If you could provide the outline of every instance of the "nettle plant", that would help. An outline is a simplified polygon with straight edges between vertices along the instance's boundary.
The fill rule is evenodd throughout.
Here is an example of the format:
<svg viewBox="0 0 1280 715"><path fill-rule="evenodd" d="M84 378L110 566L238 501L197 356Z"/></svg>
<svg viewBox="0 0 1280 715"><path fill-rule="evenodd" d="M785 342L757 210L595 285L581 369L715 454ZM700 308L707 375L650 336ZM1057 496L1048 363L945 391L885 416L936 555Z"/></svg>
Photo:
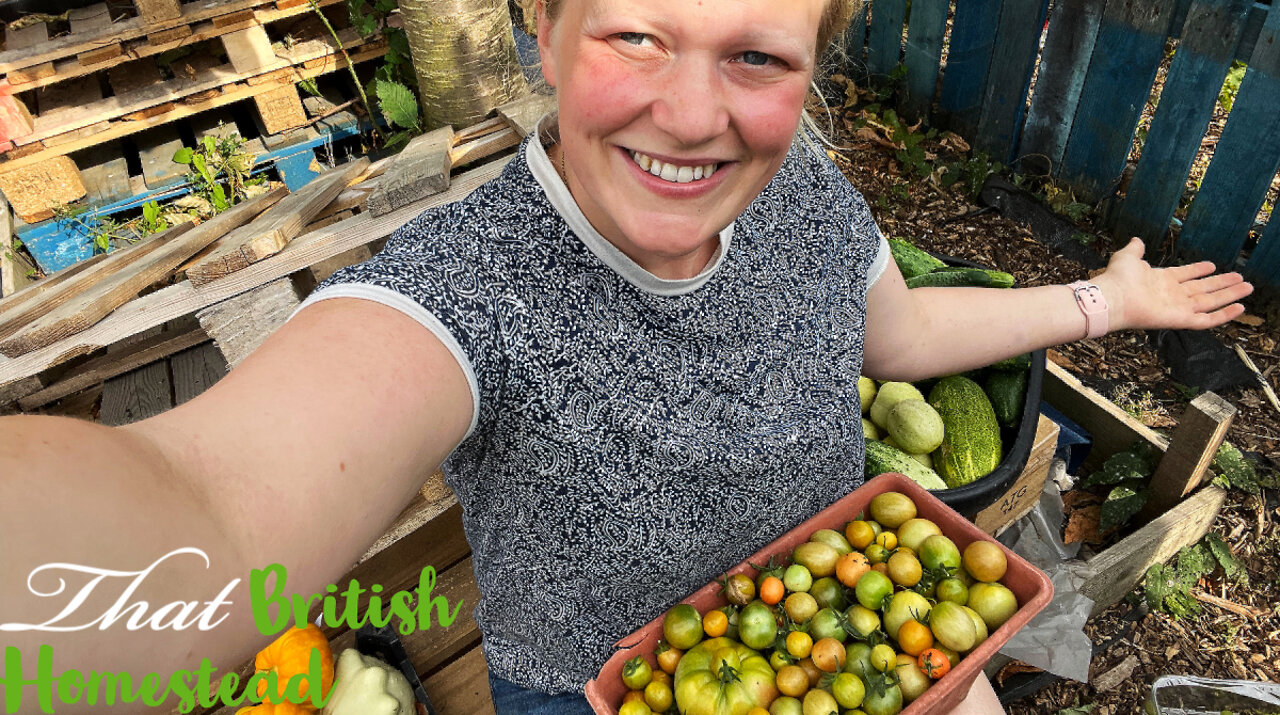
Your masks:
<svg viewBox="0 0 1280 715"><path fill-rule="evenodd" d="M235 134L223 138L205 134L195 148L185 147L176 151L172 161L190 167L187 179L193 187L193 192L209 204L213 213L218 213L249 197L249 187L258 185L265 181L265 176L251 177L256 156L244 150L244 140Z"/></svg>

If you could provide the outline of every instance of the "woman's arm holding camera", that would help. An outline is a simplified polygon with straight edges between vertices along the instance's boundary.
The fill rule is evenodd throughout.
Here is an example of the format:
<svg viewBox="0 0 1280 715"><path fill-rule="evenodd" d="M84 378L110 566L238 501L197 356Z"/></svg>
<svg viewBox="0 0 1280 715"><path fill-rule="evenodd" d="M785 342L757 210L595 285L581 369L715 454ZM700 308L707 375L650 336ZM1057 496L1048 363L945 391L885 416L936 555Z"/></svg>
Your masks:
<svg viewBox="0 0 1280 715"><path fill-rule="evenodd" d="M152 419L117 429L64 418L19 416L0 421L0 624L41 624L56 616L88 577L69 578L61 597L39 597L28 590L54 591L59 574L28 575L46 563L66 563L126 571L141 570L175 549L192 546L208 554L208 565L197 555L175 557L160 565L128 602L148 601L151 612L172 601L210 601L236 577L245 581L233 592L226 622L210 630L126 630L125 619L104 631L94 627L68 632L21 630L4 633L3 641L23 654L24 677L33 677L39 645L52 645L55 675L68 668L166 674L176 668L195 668L204 656L225 667L265 644L248 615L248 571L278 562L288 567L287 593L315 594L342 575L391 522L421 484L464 436L472 415L472 396L460 366L438 338L396 310L364 300L334 298L304 309L218 384L196 399ZM105 581L61 625L89 623L109 609L123 588Z"/></svg>

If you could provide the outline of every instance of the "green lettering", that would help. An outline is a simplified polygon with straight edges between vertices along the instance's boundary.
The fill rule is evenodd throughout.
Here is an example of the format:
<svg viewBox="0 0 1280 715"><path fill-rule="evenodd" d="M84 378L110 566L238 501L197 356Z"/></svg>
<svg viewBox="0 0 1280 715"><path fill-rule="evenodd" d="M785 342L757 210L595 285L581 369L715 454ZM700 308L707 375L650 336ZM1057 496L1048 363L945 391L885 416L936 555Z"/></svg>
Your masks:
<svg viewBox="0 0 1280 715"><path fill-rule="evenodd" d="M374 584L369 588L372 594L367 612L367 619L374 627L381 628L386 626L390 620L390 612L384 615L382 605L382 599L380 595L384 588L379 584Z"/></svg>
<svg viewBox="0 0 1280 715"><path fill-rule="evenodd" d="M201 666L197 671L196 688L197 701L203 708L211 708L218 704L212 692L211 682L212 678L212 674L216 669L208 658L202 659Z"/></svg>
<svg viewBox="0 0 1280 715"><path fill-rule="evenodd" d="M399 630L402 635L407 636L413 633L416 620L414 616L413 607L411 603L412 595L407 591L398 591L392 595L390 606L391 613L400 620Z"/></svg>
<svg viewBox="0 0 1280 715"><path fill-rule="evenodd" d="M244 698L244 692L238 697L234 696L240 681L238 674L233 672L228 672L222 676L217 691L217 700L222 704L228 706L232 706L240 704Z"/></svg>
<svg viewBox="0 0 1280 715"><path fill-rule="evenodd" d="M88 691L86 702L91 705L96 704L100 689L104 692L104 704L111 705L115 704L117 692L120 688L119 681L121 676L112 672L101 673L97 671L91 671L89 676ZM127 679L129 674L125 673L123 677Z"/></svg>
<svg viewBox="0 0 1280 715"><path fill-rule="evenodd" d="M245 692L248 701L255 704L263 703L263 695L269 695L278 692L278 672L274 670L256 672L246 681ZM258 687L263 683L267 684L265 688ZM259 695L259 690L264 691Z"/></svg>
<svg viewBox="0 0 1280 715"><path fill-rule="evenodd" d="M33 679L27 680L23 678L22 655L18 648L11 646L5 647L5 674L0 679L0 686L4 687L5 713L16 713L21 706L24 686L31 685L37 686L37 700L42 713L53 713L53 691L56 680L52 674L52 647L46 644L39 647L37 654L37 670Z"/></svg>
<svg viewBox="0 0 1280 715"><path fill-rule="evenodd" d="M195 693L188 679L195 676L191 671L183 670L177 670L171 674L169 681L169 690L178 696L177 713L187 713L193 711L195 704ZM209 660L204 659L203 663Z"/></svg>
<svg viewBox="0 0 1280 715"><path fill-rule="evenodd" d="M436 571L431 565L421 569L419 585L416 590L418 599L417 604L418 630L426 630L430 628L430 611L433 605L437 612L436 619L441 626L448 627L456 618L463 602L461 598L452 612L449 611L449 602L442 596L431 596L436 580Z"/></svg>
<svg viewBox="0 0 1280 715"><path fill-rule="evenodd" d="M359 598L365 591L360 585L358 580L352 579L343 593L344 601L342 620L354 630L362 627L367 619L359 616Z"/></svg>
<svg viewBox="0 0 1280 715"><path fill-rule="evenodd" d="M166 682L164 689L160 690L161 684L161 680L158 673L148 673L143 679L138 691L135 697L140 696L145 704L151 707L155 707L160 705L168 698L169 688Z"/></svg>
<svg viewBox="0 0 1280 715"><path fill-rule="evenodd" d="M82 696L83 678L80 672L74 669L68 669L59 676L57 688L58 699L64 704L73 704L78 703Z"/></svg>
<svg viewBox="0 0 1280 715"><path fill-rule="evenodd" d="M294 594L290 597L295 621L294 626L297 628L305 628L309 622L308 617L311 606L317 599L321 598L321 594L314 594L304 599L301 594Z"/></svg>
<svg viewBox="0 0 1280 715"><path fill-rule="evenodd" d="M313 648L310 654L307 673L299 673L289 678L284 691L284 699L288 702L300 705L308 701L318 709L326 705L332 692L326 694L322 692L322 668L321 655L318 649ZM301 695L305 684L308 695Z"/></svg>
<svg viewBox="0 0 1280 715"><path fill-rule="evenodd" d="M289 600L282 597L287 579L287 569L281 564L271 564L264 569L251 571L250 580L250 601L254 622L260 632L265 635L274 635L288 627L290 620ZM264 591L265 583L268 575L276 575L274 588L270 595L266 595ZM278 605L279 610L275 618L268 615L272 604Z"/></svg>

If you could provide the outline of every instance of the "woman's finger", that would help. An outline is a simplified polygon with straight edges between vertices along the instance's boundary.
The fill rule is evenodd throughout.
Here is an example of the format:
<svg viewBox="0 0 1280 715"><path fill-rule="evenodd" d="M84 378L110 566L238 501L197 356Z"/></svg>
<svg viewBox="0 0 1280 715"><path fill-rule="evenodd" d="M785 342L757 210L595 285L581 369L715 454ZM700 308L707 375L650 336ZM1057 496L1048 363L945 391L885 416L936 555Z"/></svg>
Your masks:
<svg viewBox="0 0 1280 715"><path fill-rule="evenodd" d="M1238 284L1243 283L1243 277L1237 273L1226 273L1224 274L1216 274L1196 280L1192 280L1186 283L1187 288L1193 292L1209 293L1213 293Z"/></svg>
<svg viewBox="0 0 1280 715"><path fill-rule="evenodd" d="M1215 264L1210 261L1201 261L1195 263L1167 268L1167 270L1180 281L1185 281L1197 279L1210 275L1216 270ZM1234 275L1232 274L1221 274L1224 275Z"/></svg>

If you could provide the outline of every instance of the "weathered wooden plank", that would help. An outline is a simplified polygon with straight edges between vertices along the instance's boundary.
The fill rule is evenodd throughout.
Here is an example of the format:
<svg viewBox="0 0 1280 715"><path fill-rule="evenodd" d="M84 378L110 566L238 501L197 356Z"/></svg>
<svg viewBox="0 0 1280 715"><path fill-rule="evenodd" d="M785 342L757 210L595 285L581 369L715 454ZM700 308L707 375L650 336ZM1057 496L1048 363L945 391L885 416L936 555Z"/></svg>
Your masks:
<svg viewBox="0 0 1280 715"><path fill-rule="evenodd" d="M906 9L906 0L876 0L871 9L870 29L867 52L867 64L870 74L887 76L899 64L902 50L902 38Z"/></svg>
<svg viewBox="0 0 1280 715"><path fill-rule="evenodd" d="M1048 175L1055 171L1060 163L1093 51L1106 0L1059 0L1053 8L1039 67L1039 72L1020 143L1021 165L1035 174Z"/></svg>
<svg viewBox="0 0 1280 715"><path fill-rule="evenodd" d="M1165 41L1175 0L1152 0L1144 3L1109 1L1100 24L1093 54L1058 175L1078 189L1085 200L1095 201L1109 194L1122 173L1140 117L1152 87L1164 51Z"/></svg>
<svg viewBox="0 0 1280 715"><path fill-rule="evenodd" d="M70 297L88 288L92 283L71 280L106 260L120 260L121 250L110 254L99 254L50 275L26 289L0 299L0 338L12 333L14 329L49 310L60 301L64 301ZM59 291L70 290L70 295L54 296L55 289Z"/></svg>
<svg viewBox="0 0 1280 715"><path fill-rule="evenodd" d="M482 649L477 646L426 680L423 685L436 710L443 715L453 713L473 715L491 715L495 712L488 683L488 672Z"/></svg>
<svg viewBox="0 0 1280 715"><path fill-rule="evenodd" d="M1196 397L1185 410L1170 438L1170 443L1150 481L1150 498L1138 517L1140 522L1146 522L1167 512L1201 484L1236 414L1236 408L1212 392L1206 392Z"/></svg>
<svg viewBox="0 0 1280 715"><path fill-rule="evenodd" d="M946 0L915 0L910 16L904 60L907 72L904 101L901 106L904 115L911 121L927 116L936 91L940 68L942 45L950 3Z"/></svg>
<svg viewBox="0 0 1280 715"><path fill-rule="evenodd" d="M128 267L103 276L93 287L74 299L37 319L0 343L0 352L12 357L45 347L92 326L116 308L133 298L139 291L168 276L184 260L232 230L250 221L281 198L284 193L283 189L276 189L230 209L193 228L188 224L181 224L148 241L157 246Z"/></svg>
<svg viewBox="0 0 1280 715"><path fill-rule="evenodd" d="M34 268L25 256L13 247L13 215L5 198L0 194L0 297L7 297L28 286L33 280L32 275Z"/></svg>
<svg viewBox="0 0 1280 715"><path fill-rule="evenodd" d="M1039 40L1048 8L1048 0L1004 0L988 75L977 133L972 143L979 149L1008 164L1013 161L1026 106L1026 100L1039 48Z"/></svg>
<svg viewBox="0 0 1280 715"><path fill-rule="evenodd" d="M251 225L227 235L211 246L211 250L187 270L187 277L197 287L235 272L279 252L291 240L300 233L302 228L346 187L352 178L360 175L369 165L368 158L361 158L323 174L297 192L285 197Z"/></svg>
<svg viewBox="0 0 1280 715"><path fill-rule="evenodd" d="M556 96L530 93L523 97L501 106L496 109L497 115L510 126L517 131L521 138L526 137L536 129L537 123L545 114L556 108Z"/></svg>
<svg viewBox="0 0 1280 715"><path fill-rule="evenodd" d="M87 151L81 159L79 165L81 178L86 190L86 197L90 203L101 205L110 204L130 197L133 193L131 188L127 162L118 144L112 143L95 147Z"/></svg>
<svg viewBox="0 0 1280 715"><path fill-rule="evenodd" d="M187 315L275 279L305 269L319 261L357 246L377 242L426 209L460 200L500 173L506 164L506 159L500 159L454 177L450 190L380 217L365 213L297 238L279 255L253 265L224 281L218 281L198 290L187 281L156 291L122 306L102 321L85 331L55 344L12 360L0 361L0 395L6 388L56 365L114 343L152 327Z"/></svg>
<svg viewBox="0 0 1280 715"><path fill-rule="evenodd" d="M147 23L157 23L162 21L175 19L181 16L181 9L179 0L134 0L134 4L140 17Z"/></svg>
<svg viewBox="0 0 1280 715"><path fill-rule="evenodd" d="M1167 561L1183 547L1197 542L1209 531L1225 499L1226 492L1216 487L1208 486L1113 546L1087 562L1096 573L1079 590L1095 602L1095 615L1122 598L1140 582L1151 565Z"/></svg>
<svg viewBox="0 0 1280 715"><path fill-rule="evenodd" d="M174 354L169 360L173 379L175 406L181 405L199 395L213 385L227 373L228 369L227 363L213 343L206 343ZM205 335L202 329L198 334Z"/></svg>
<svg viewBox="0 0 1280 715"><path fill-rule="evenodd" d="M942 122L962 136L972 139L981 117L981 109L999 21L1001 0L968 0L957 3L953 20L947 62L944 72L938 101Z"/></svg>
<svg viewBox="0 0 1280 715"><path fill-rule="evenodd" d="M263 125L269 134L273 134L305 125L307 118L295 85L289 84L254 96L254 101L257 107Z"/></svg>
<svg viewBox="0 0 1280 715"><path fill-rule="evenodd" d="M451 163L450 151L453 141L453 131L451 127L443 127L413 139L400 154L396 156L367 199L368 210L375 216L383 215L395 209L429 195L445 191L449 186Z"/></svg>
<svg viewBox="0 0 1280 715"><path fill-rule="evenodd" d="M1196 197L1189 210L1176 248L1192 257L1213 260L1221 269L1232 269L1270 187L1272 179L1280 168L1280 10L1269 14L1230 113ZM1271 281L1280 285L1280 278Z"/></svg>
<svg viewBox="0 0 1280 715"><path fill-rule="evenodd" d="M38 22L26 27L17 29L6 28L5 35L5 46L7 51L18 51L36 49L49 41L48 26L42 22ZM57 70L53 62L46 62L41 64L14 70L8 73L6 77L9 83L15 85L22 85L37 81L56 74Z"/></svg>
<svg viewBox="0 0 1280 715"><path fill-rule="evenodd" d="M156 62L140 61L112 66L106 73L114 94L118 96L160 84L164 82ZM172 110L176 105L172 102L163 102L138 111L123 115L121 119L132 121L144 120Z"/></svg>
<svg viewBox="0 0 1280 715"><path fill-rule="evenodd" d="M94 65L119 56L123 53L121 41L109 34L113 22L106 3L98 3L90 6L69 11L68 21L73 35L105 35L103 40L96 44L94 48L77 54L77 58L82 65Z"/></svg>
<svg viewBox="0 0 1280 715"><path fill-rule="evenodd" d="M1110 401L1085 385L1064 369L1050 361L1047 365L1043 389L1044 399L1077 424L1084 425L1092 432L1093 445L1085 464L1088 469L1095 469L1108 457L1117 452L1129 449L1137 441L1145 442L1163 451L1168 446L1168 440L1144 425Z"/></svg>
<svg viewBox="0 0 1280 715"><path fill-rule="evenodd" d="M239 364L287 320L300 304L302 296L289 278L285 277L272 281L253 290L204 309L197 314L200 324L212 338L230 368Z"/></svg>
<svg viewBox="0 0 1280 715"><path fill-rule="evenodd" d="M1137 235L1151 246L1162 241L1185 190L1186 180L1212 115L1219 92L1237 46L1250 0L1198 0L1192 3L1183 39L1174 58L1150 130L1124 201L1116 215L1113 233L1123 239Z"/></svg>
<svg viewBox="0 0 1280 715"><path fill-rule="evenodd" d="M128 424L154 416L172 408L172 388L167 363L161 360L107 381L104 385L99 421L104 425L115 426Z"/></svg>
<svg viewBox="0 0 1280 715"><path fill-rule="evenodd" d="M183 142L175 126L164 125L155 128L138 137L136 141L140 157L145 185L150 189L157 189L180 182L187 171L187 166L173 162L174 153L183 148Z"/></svg>
<svg viewBox="0 0 1280 715"><path fill-rule="evenodd" d="M134 370L209 340L201 329L178 333L162 332L131 345L126 349L95 358L77 367L72 374L66 376L40 391L22 398L18 402L22 410L31 411L97 384Z"/></svg>
<svg viewBox="0 0 1280 715"><path fill-rule="evenodd" d="M224 35L221 39L229 60L237 72L246 73L275 62L276 57L265 29L259 25Z"/></svg>

